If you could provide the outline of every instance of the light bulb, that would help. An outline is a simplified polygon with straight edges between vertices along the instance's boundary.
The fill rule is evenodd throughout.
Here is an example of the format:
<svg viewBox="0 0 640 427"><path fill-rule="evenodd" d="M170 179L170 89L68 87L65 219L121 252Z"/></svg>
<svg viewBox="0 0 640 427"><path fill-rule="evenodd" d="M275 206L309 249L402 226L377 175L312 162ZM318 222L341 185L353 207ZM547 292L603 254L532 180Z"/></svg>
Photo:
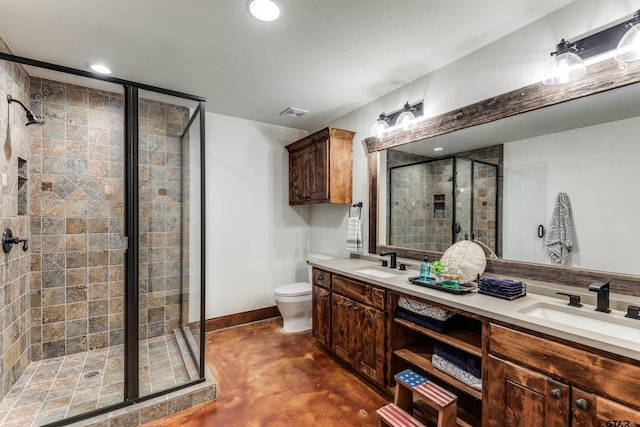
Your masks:
<svg viewBox="0 0 640 427"><path fill-rule="evenodd" d="M407 129L409 125L415 118L414 114L412 112L408 111L404 111L397 117L396 122L396 126L402 127L403 129Z"/></svg>
<svg viewBox="0 0 640 427"><path fill-rule="evenodd" d="M373 126L371 130L371 134L376 137L381 137L384 132L389 129L389 125L385 119L386 116L383 114L381 114L378 119Z"/></svg>
<svg viewBox="0 0 640 427"><path fill-rule="evenodd" d="M616 49L615 59L623 66L630 62L632 62L640 59L640 25L635 25L627 31L620 41Z"/></svg>
<svg viewBox="0 0 640 427"><path fill-rule="evenodd" d="M403 112L399 114L396 119L395 126L401 127L405 130L407 130L410 124L415 118L415 116L411 110L411 105L407 102L403 108Z"/></svg>
<svg viewBox="0 0 640 427"><path fill-rule="evenodd" d="M545 75L543 80L543 84L548 85L558 85L579 80L583 76L586 74L586 68L582 59L574 53L566 52L555 56L547 65L545 71Z"/></svg>

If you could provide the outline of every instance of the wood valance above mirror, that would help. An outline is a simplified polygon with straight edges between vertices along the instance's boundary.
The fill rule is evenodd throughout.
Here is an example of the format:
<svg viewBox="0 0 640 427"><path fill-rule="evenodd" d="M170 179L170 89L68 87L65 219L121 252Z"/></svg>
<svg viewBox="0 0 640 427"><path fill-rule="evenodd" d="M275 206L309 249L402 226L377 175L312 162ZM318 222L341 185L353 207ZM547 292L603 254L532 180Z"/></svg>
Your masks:
<svg viewBox="0 0 640 427"><path fill-rule="evenodd" d="M378 204L386 202L378 198L378 164L380 151L423 140L427 140L463 130L468 134L476 131L471 128L521 114L538 110L634 84L640 81L640 63L635 63L623 70L614 60L606 60L589 66L585 78L579 82L560 86L546 86L541 83L531 85L446 113L419 121L408 131L400 129L392 130L381 138L371 137L365 139L368 155L369 188L370 194L369 217L369 251L375 254L379 251L392 249L409 258L420 259L426 252L436 259L440 254L436 252L419 251L396 247L378 245ZM629 294L640 295L640 275L588 270L583 269L498 259L490 260L487 271L499 274L514 275L528 278L577 286L585 286L595 280L609 280L614 291ZM627 116L617 118L617 120L640 115L640 111L630 111ZM589 126L589 122L580 126ZM599 123L596 116L594 123Z"/></svg>

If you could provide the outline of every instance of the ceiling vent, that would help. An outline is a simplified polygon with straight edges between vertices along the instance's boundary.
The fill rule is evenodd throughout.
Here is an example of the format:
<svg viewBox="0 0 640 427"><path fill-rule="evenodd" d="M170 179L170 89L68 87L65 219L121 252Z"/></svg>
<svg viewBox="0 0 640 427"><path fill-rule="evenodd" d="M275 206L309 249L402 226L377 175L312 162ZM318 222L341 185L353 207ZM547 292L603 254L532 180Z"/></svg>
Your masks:
<svg viewBox="0 0 640 427"><path fill-rule="evenodd" d="M279 112L280 115L292 118L298 118L304 115L305 114L309 113L309 111L291 107L289 107L280 113Z"/></svg>

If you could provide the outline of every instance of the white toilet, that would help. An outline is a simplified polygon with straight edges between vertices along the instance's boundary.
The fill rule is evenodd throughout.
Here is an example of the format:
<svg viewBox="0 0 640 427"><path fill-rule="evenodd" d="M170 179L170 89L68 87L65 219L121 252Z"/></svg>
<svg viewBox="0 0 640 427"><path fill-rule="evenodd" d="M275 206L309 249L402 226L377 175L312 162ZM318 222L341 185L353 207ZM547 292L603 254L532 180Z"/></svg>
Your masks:
<svg viewBox="0 0 640 427"><path fill-rule="evenodd" d="M300 282L284 285L275 289L275 301L283 319L283 326L282 331L288 333L303 332L311 329L312 305L312 287L311 266L309 266L309 282ZM327 260L333 258L325 255L309 254L309 260Z"/></svg>

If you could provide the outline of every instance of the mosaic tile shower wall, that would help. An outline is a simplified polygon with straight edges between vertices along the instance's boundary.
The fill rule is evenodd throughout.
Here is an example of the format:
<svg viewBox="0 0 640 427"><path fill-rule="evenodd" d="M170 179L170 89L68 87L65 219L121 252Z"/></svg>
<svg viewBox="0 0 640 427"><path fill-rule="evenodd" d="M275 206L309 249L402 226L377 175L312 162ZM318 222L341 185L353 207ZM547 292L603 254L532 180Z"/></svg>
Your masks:
<svg viewBox="0 0 640 427"><path fill-rule="evenodd" d="M32 292L32 360L46 359L124 343L124 265L125 243L122 238L124 229L124 142L123 122L124 102L122 95L53 81L31 78L31 105L45 117L46 123L31 140L30 167L30 217L33 243L31 250Z"/></svg>
<svg viewBox="0 0 640 427"><path fill-rule="evenodd" d="M2 147L0 158L0 213L2 229L10 227L14 235L30 237L30 226L26 212L28 172L23 161L28 161L29 147L28 137L30 132L36 132L41 128L25 127L26 119L24 112L18 104L7 104L7 94L29 105L29 78L27 72L21 65L0 61L0 118L0 139ZM30 305L29 290L31 286L29 271L29 251L22 251L22 245L14 245L10 254L0 253L0 400L6 395L30 363ZM12 53L4 41L0 37L0 52Z"/></svg>
<svg viewBox="0 0 640 427"><path fill-rule="evenodd" d="M403 188L391 188L392 182L398 182L407 183L416 179L420 179L420 172L414 178L411 168L392 169L396 172L391 172L392 168L426 161L430 158L393 150L387 150L387 188L389 192L387 199L390 205L387 210L387 233L386 240L391 245L419 249L423 247L423 241L426 237L427 223L427 212L430 204L426 199L427 185L426 181L413 192L418 194L408 194L411 192L407 186Z"/></svg>

